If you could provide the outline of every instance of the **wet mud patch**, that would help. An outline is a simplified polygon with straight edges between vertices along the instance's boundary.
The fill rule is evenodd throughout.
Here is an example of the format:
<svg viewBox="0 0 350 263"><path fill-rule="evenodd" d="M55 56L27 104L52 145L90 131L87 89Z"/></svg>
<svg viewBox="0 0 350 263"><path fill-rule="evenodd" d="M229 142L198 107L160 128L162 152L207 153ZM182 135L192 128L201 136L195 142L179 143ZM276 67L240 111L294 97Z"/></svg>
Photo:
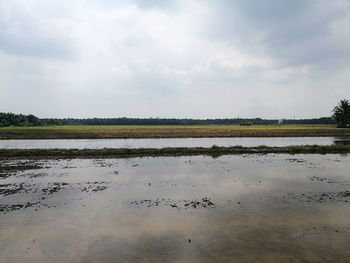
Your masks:
<svg viewBox="0 0 350 263"><path fill-rule="evenodd" d="M319 176L311 176L310 179L311 181L318 182L322 182L327 183L333 185L331 184L337 185L348 186L350 185L350 181L338 178L331 178Z"/></svg>
<svg viewBox="0 0 350 263"><path fill-rule="evenodd" d="M23 204L0 204L0 213L5 213L5 214L12 211L20 210L28 208L36 207L40 206L40 203L38 202L27 202Z"/></svg>
<svg viewBox="0 0 350 263"><path fill-rule="evenodd" d="M308 168L313 168L311 169L320 168L320 163L319 163L312 161L300 158L288 158L287 157L286 162L293 163L298 165L305 166Z"/></svg>
<svg viewBox="0 0 350 263"><path fill-rule="evenodd" d="M45 167L45 164L46 162L31 160L0 160L1 170L12 170L21 171L35 169L41 169Z"/></svg>
<svg viewBox="0 0 350 263"><path fill-rule="evenodd" d="M66 189L67 186L70 186L70 184L63 182L54 182L52 183L48 183L48 184L47 188L45 188L41 189L42 192L48 195L51 195L56 193L64 189Z"/></svg>
<svg viewBox="0 0 350 263"><path fill-rule="evenodd" d="M304 165L308 164L308 161L303 159L297 158L287 158L286 161L288 162L295 163L299 164Z"/></svg>
<svg viewBox="0 0 350 263"><path fill-rule="evenodd" d="M318 168L320 165L320 163L302 158L298 157L294 157L282 158L284 159L278 158L278 154L269 153L265 154L259 153L261 154L243 154L242 157L256 163L269 165L273 165L273 163L280 163L284 161L284 162L308 167L309 168ZM291 156L295 156L293 155L288 155Z"/></svg>
<svg viewBox="0 0 350 263"><path fill-rule="evenodd" d="M328 178L326 177L313 176L309 179L312 181L324 182L328 182Z"/></svg>
<svg viewBox="0 0 350 263"><path fill-rule="evenodd" d="M7 196L14 195L22 193L24 193L30 196L33 194L41 193L43 195L53 195L53 194L66 189L69 187L73 188L70 183L60 182L51 182L44 185L39 183L35 184L21 183L12 183L4 184L0 185L0 195Z"/></svg>
<svg viewBox="0 0 350 263"><path fill-rule="evenodd" d="M93 162L92 162L95 167L113 167L117 166L117 163L112 160L104 159L94 159Z"/></svg>
<svg viewBox="0 0 350 263"><path fill-rule="evenodd" d="M38 173L26 173L26 176L30 177L28 178L33 178L44 177L50 175L47 173L40 172Z"/></svg>
<svg viewBox="0 0 350 263"><path fill-rule="evenodd" d="M331 192L311 193L313 192L305 193L288 193L281 198L286 199L290 199L295 200L299 202L312 203L336 202L340 202L349 203L350 201L350 191L340 191L338 192Z"/></svg>
<svg viewBox="0 0 350 263"><path fill-rule="evenodd" d="M0 179L5 179L16 174L16 173L25 171L49 168L48 164L46 161L26 160L0 160Z"/></svg>
<svg viewBox="0 0 350 263"><path fill-rule="evenodd" d="M103 191L107 189L109 184L108 182L88 182L84 183L78 183L79 189L81 192L85 192L87 193Z"/></svg>
<svg viewBox="0 0 350 263"><path fill-rule="evenodd" d="M13 195L19 193L28 193L30 189L26 188L26 184L22 183L9 183L7 184L0 184L0 195L5 196Z"/></svg>
<svg viewBox="0 0 350 263"><path fill-rule="evenodd" d="M275 163L279 163L283 164L284 163L293 164L297 165L315 169L318 168L324 168L320 166L322 162L314 160L310 160L305 158L301 158L299 154L295 155L286 155L285 154L286 158L279 158L277 154L269 153L265 154L243 154L242 157L256 163L267 165L272 165ZM325 161L331 161L330 159L326 159ZM341 162L339 159L336 161Z"/></svg>
<svg viewBox="0 0 350 263"><path fill-rule="evenodd" d="M42 207L53 208L61 205L65 205L79 199L80 200L84 200L84 196L79 196L79 193L85 193L92 194L103 191L109 188L111 182L89 182L79 183L57 182L50 182L45 184L41 183L35 183L31 184L25 183L16 183L0 184L0 197L3 196L0 200L0 213L5 212L7 213L11 211L22 210L29 208L35 207L35 211Z"/></svg>
<svg viewBox="0 0 350 263"><path fill-rule="evenodd" d="M269 164L275 162L276 162L275 155L273 154L243 154L242 157L256 163L263 164Z"/></svg>
<svg viewBox="0 0 350 263"><path fill-rule="evenodd" d="M154 200L147 199L134 201L130 202L131 205L138 207L162 207L166 206L174 208L183 209L187 209L194 208L192 209L201 208L213 208L217 206L211 201L211 198L203 197L205 198L203 198L199 200L177 200L158 198Z"/></svg>

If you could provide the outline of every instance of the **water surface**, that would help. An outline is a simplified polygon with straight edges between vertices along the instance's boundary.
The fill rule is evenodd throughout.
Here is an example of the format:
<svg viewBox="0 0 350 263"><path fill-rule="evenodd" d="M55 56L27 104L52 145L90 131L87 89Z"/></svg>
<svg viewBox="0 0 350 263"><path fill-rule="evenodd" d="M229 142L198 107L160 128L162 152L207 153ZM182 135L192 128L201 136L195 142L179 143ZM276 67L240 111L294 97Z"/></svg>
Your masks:
<svg viewBox="0 0 350 263"><path fill-rule="evenodd" d="M44 160L0 160L0 262L245 262L348 262L350 238L350 156L332 155L270 155L257 155L224 156L214 159L208 156L118 159Z"/></svg>
<svg viewBox="0 0 350 263"><path fill-rule="evenodd" d="M335 143L341 144L350 142L350 138L324 137L267 137L263 138L180 138L158 139L66 139L44 140L0 140L0 148L5 149L51 149L55 148L62 149L91 149L114 148L153 148L176 147L210 147L214 145L221 146L233 146L237 145L249 147L262 145L269 146L311 145L331 145Z"/></svg>

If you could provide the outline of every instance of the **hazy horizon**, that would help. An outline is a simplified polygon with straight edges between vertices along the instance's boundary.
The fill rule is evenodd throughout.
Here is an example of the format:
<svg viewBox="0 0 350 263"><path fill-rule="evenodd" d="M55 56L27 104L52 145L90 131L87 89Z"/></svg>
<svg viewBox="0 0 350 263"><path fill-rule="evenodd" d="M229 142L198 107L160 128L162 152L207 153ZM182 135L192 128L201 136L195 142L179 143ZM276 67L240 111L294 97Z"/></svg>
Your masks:
<svg viewBox="0 0 350 263"><path fill-rule="evenodd" d="M10 112L35 115L41 118L110 118L114 117L147 118L185 118L200 119L231 118L297 119L327 117L340 99L349 98L350 68L350 2L345 0L326 1L299 0L291 1L268 0L260 1L194 0L190 1L130 0L113 1L109 0L46 1L42 0L1 0L0 5L0 112Z"/></svg>

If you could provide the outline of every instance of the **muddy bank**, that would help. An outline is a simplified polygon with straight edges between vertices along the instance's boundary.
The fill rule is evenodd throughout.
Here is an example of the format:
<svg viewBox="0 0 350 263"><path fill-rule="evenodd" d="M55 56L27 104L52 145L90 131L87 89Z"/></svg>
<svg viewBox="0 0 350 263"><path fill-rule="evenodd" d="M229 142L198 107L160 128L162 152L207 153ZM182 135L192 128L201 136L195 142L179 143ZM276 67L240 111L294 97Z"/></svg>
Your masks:
<svg viewBox="0 0 350 263"><path fill-rule="evenodd" d="M122 158L156 156L184 156L207 155L215 157L224 155L247 154L262 154L275 153L298 154L321 154L338 153L345 154L350 153L350 145L332 145L328 146L312 145L307 145L303 146L273 147L264 146L252 147L232 146L234 147L221 147L215 146L208 148L201 147L187 148L183 147L165 148L155 149L157 148L123 149L111 149L107 148L103 149L0 149L0 158L39 158L43 159L52 158L97 158L101 157L106 158Z"/></svg>

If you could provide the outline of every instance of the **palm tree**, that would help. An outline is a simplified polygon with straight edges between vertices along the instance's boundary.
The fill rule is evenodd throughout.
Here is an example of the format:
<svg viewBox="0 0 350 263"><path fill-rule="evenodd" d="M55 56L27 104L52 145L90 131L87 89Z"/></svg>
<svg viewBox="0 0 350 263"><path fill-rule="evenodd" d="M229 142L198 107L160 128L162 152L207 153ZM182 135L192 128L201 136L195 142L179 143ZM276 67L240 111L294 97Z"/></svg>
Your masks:
<svg viewBox="0 0 350 263"><path fill-rule="evenodd" d="M333 116L332 116L336 122L337 126L338 127L343 128L350 127L350 105L349 100L345 99L343 100L341 100L337 106L333 108Z"/></svg>

